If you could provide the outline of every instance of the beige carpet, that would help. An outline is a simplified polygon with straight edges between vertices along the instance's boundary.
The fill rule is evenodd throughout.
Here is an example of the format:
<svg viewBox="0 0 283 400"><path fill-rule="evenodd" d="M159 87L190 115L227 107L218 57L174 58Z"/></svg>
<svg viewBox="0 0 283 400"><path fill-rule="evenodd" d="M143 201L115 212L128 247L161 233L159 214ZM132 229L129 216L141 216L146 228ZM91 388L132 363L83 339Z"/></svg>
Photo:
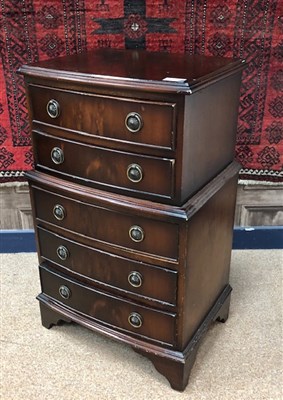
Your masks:
<svg viewBox="0 0 283 400"><path fill-rule="evenodd" d="M189 384L184 393L173 391L165 378L158 373L147 359L140 356L128 347L114 342L77 325L65 325L47 330L41 326L38 304L35 298L39 291L39 283L37 271L37 259L35 254L1 255L1 391L0 398L4 400L46 400L53 399L64 400L89 399L108 400L135 400L179 399L200 400L204 399L223 400L263 400L282 400L282 275L283 253L279 251L251 251L234 251L232 259L231 282L234 289L229 320L225 324L215 323L201 344Z"/></svg>

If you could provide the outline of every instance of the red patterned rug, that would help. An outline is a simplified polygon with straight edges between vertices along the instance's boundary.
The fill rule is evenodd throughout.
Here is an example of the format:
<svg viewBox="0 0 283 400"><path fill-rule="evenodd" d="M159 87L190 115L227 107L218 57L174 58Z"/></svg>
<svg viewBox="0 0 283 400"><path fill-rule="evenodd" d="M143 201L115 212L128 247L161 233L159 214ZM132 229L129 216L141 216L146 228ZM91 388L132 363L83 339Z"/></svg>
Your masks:
<svg viewBox="0 0 283 400"><path fill-rule="evenodd" d="M232 0L228 2L219 0L156 0L44 0L0 0L1 8L1 27L0 48L2 59L0 70L0 177L2 181L23 179L23 171L31 168L33 163L23 80L16 72L22 64L34 61L75 53L98 47L133 48L144 48L153 51L182 52L243 58L248 62L248 68L244 71L238 124L237 157L243 166L241 178L270 181L283 180L282 165L283 143L283 2L279 0Z"/></svg>

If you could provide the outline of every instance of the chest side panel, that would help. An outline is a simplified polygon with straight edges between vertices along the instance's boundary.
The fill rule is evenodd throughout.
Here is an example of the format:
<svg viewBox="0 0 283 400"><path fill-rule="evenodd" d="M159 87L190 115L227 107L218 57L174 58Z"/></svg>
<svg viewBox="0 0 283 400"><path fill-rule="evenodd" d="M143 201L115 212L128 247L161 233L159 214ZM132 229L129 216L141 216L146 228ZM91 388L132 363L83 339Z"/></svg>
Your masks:
<svg viewBox="0 0 283 400"><path fill-rule="evenodd" d="M226 182L223 186L187 223L188 234L187 239L187 264L185 274L186 283L183 307L183 340L182 347L185 347L188 342L208 313L228 283L229 277L233 230L234 214L237 186L237 175L235 177Z"/></svg>
<svg viewBox="0 0 283 400"><path fill-rule="evenodd" d="M239 100L239 93L241 81L241 72L221 80L209 86L204 89L186 97L186 102L183 140L182 179L182 199L184 200L189 196L205 185L234 160Z"/></svg>

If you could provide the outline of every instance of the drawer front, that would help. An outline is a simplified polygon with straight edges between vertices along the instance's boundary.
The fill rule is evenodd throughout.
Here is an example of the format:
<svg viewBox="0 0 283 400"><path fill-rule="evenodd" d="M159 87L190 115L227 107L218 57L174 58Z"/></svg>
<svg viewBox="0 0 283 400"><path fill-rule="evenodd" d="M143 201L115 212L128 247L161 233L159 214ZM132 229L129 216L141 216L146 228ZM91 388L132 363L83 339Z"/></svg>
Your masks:
<svg viewBox="0 0 283 400"><path fill-rule="evenodd" d="M40 251L40 255L43 259L58 264L68 271L71 271L79 277L83 277L85 281L105 284L119 290L125 290L134 294L145 296L164 303L176 305L177 272L163 268L161 268L134 261L75 242L41 228L37 229Z"/></svg>
<svg viewBox="0 0 283 400"><path fill-rule="evenodd" d="M111 150L93 146L85 145L75 142L55 138L37 133L34 134L35 160L37 166L48 171L51 170L61 175L77 178L87 184L97 186L103 188L107 187L107 190L126 190L133 195L139 193L150 194L156 197L160 197L173 198L173 190L174 160L154 157L143 156L135 154Z"/></svg>
<svg viewBox="0 0 283 400"><path fill-rule="evenodd" d="M83 133L108 139L116 140L166 148L173 149L175 140L175 111L176 107L175 103L165 103L135 100L95 95L87 93L71 92L34 86L29 85L29 89L34 120L73 130L79 131Z"/></svg>
<svg viewBox="0 0 283 400"><path fill-rule="evenodd" d="M129 255L133 250L157 257L162 257L176 260L178 257L178 243L179 237L177 224L169 223L161 221L156 221L150 218L142 217L115 212L110 209L105 209L86 202L76 200L54 193L37 188L33 188L32 191L34 199L36 218L56 225L60 227L88 237L97 241L109 243L112 247L117 246L130 250ZM63 218L58 220L58 214L57 210L63 209Z"/></svg>
<svg viewBox="0 0 283 400"><path fill-rule="evenodd" d="M94 319L116 329L117 328L130 333L156 341L174 345L174 330L176 315L141 306L93 289L87 286L60 274L51 271L44 267L40 267L40 272L42 292L70 308Z"/></svg>

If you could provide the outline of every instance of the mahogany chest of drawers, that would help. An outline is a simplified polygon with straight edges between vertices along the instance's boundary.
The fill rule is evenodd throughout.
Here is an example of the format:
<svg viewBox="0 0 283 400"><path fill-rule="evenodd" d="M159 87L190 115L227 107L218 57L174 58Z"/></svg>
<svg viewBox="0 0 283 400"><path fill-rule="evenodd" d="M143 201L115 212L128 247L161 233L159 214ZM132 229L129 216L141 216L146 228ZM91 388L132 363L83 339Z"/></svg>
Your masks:
<svg viewBox="0 0 283 400"><path fill-rule="evenodd" d="M38 295L43 325L48 328L60 321L73 321L127 344L151 359L158 371L165 375L174 389L185 390L200 340L211 322L227 319L230 299L229 271L238 166L233 160L242 62L225 59L151 53L145 51L100 49L85 54L69 56L22 67L19 71L25 76L35 163L35 170L28 173L36 233L42 293Z"/></svg>

